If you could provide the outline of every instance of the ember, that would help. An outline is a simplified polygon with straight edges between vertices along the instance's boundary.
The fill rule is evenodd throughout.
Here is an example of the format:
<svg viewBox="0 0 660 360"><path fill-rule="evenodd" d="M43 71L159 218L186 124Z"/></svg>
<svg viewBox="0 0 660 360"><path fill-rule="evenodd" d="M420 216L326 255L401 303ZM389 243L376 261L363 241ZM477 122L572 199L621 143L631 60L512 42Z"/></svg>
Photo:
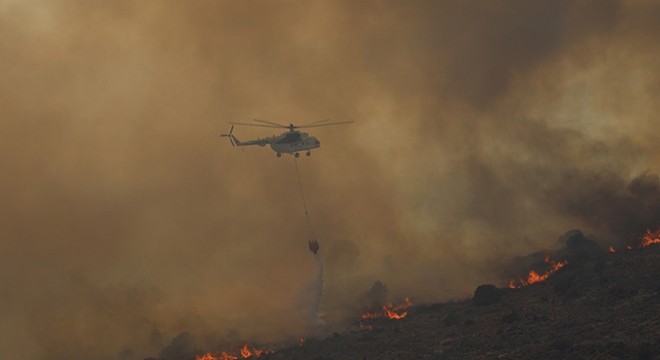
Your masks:
<svg viewBox="0 0 660 360"><path fill-rule="evenodd" d="M541 274L538 273L534 270L530 270L526 280L521 279L519 280L510 279L508 286L510 288L518 288L540 282L544 281L553 273L564 267L568 262L566 261L558 261L558 262L550 260L549 255L546 254L544 261L545 263L550 265L550 269Z"/></svg>
<svg viewBox="0 0 660 360"><path fill-rule="evenodd" d="M384 306L382 312L363 312L361 316L363 320L379 318L385 318L398 320L407 317L408 309L412 304L411 300L407 296L403 303L399 305L395 306L388 304Z"/></svg>

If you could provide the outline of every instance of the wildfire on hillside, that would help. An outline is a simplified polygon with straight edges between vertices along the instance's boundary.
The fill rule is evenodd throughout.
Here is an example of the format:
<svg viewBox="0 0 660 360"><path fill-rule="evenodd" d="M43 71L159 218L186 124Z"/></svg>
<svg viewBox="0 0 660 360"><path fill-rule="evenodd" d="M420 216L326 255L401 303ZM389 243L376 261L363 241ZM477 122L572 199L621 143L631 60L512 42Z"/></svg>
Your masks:
<svg viewBox="0 0 660 360"><path fill-rule="evenodd" d="M660 244L660 228L653 231L648 228L645 233L639 241L638 247L641 248L650 246L654 244ZM628 244L626 247L627 250L633 250L633 245ZM610 245L609 252L612 253L616 253L615 249Z"/></svg>
<svg viewBox="0 0 660 360"><path fill-rule="evenodd" d="M203 355L198 355L195 360L233 360L253 358L257 358L262 356L266 354L273 353L273 350L264 350L255 348L251 348L245 343L240 350L238 355L233 355L229 353L224 351L214 355L211 353L207 353Z"/></svg>
<svg viewBox="0 0 660 360"><path fill-rule="evenodd" d="M237 357L229 354L225 352L221 352L223 353L218 354L218 356L213 355L210 353L205 354L196 356L196 360L236 360L239 358Z"/></svg>
<svg viewBox="0 0 660 360"><path fill-rule="evenodd" d="M382 311L366 311L361 314L361 319L364 320L380 318L386 318L395 320L399 320L404 318L408 315L408 310L412 304L410 298L406 297L403 303L395 306L391 304L387 304L382 307Z"/></svg>
<svg viewBox="0 0 660 360"><path fill-rule="evenodd" d="M527 279L518 279L520 280L511 279L508 284L508 288L518 288L544 281L552 274L565 266L569 261L557 261L551 260L547 253L543 262L549 265L549 269L543 273L539 273L534 270L530 270L528 274Z"/></svg>

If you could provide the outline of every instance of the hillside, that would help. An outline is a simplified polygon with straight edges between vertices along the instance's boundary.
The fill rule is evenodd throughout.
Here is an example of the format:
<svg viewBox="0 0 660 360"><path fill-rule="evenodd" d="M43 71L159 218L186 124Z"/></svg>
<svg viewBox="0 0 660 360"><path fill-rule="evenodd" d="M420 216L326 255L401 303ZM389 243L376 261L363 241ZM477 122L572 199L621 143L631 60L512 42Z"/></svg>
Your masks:
<svg viewBox="0 0 660 360"><path fill-rule="evenodd" d="M660 245L602 255L596 259L567 265L545 281L517 289L498 289L499 302L479 307L471 300L412 307L407 317L400 320L375 319L370 322L371 328L361 328L345 333L336 333L324 339L307 339L303 345L286 348L262 357L266 359L469 359L606 358L657 359L660 349Z"/></svg>

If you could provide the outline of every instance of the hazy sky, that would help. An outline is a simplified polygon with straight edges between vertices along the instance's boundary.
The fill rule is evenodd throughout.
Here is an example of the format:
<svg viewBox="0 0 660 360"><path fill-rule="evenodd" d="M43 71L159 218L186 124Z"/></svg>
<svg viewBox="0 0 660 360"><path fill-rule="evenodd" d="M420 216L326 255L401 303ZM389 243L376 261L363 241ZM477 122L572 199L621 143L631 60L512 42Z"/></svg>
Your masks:
<svg viewBox="0 0 660 360"><path fill-rule="evenodd" d="M308 246L292 157L277 158L269 148L234 148L217 134L228 131L228 122L257 119L300 124L328 118L355 124L313 129L323 147L298 160L325 269L323 307L330 321L352 316L359 299L377 279L387 284L392 296L411 296L419 303L468 296L479 283L505 284L501 266L514 256L559 247L558 236L575 227L604 242L624 243L647 227L660 225L658 187L660 120L660 1L166 1L0 0L0 288L0 357L4 359L115 359L122 350L132 348L135 359L156 354L177 333L189 329L203 344L230 338L264 340L305 333L308 290L317 268ZM274 134L269 128L235 128L240 140Z"/></svg>

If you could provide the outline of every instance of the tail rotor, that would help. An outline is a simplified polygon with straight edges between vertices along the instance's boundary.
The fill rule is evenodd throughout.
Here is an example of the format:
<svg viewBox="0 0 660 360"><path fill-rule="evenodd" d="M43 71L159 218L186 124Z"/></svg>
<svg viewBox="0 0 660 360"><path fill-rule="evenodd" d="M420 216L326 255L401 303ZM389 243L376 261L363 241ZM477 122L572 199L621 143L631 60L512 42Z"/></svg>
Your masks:
<svg viewBox="0 0 660 360"><path fill-rule="evenodd" d="M220 134L220 137L225 137L229 138L230 142L231 142L232 146L236 146L234 139L232 135L234 127L233 124L230 129L229 133L225 134Z"/></svg>

